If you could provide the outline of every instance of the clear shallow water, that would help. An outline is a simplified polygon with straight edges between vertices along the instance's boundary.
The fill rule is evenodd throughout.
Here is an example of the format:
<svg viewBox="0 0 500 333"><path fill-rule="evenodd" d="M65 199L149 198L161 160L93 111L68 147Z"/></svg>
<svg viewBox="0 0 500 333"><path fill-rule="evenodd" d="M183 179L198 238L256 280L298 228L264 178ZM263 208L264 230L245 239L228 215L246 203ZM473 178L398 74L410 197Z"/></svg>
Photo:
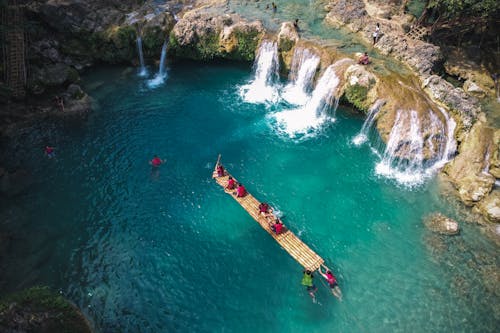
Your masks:
<svg viewBox="0 0 500 333"><path fill-rule="evenodd" d="M337 110L337 120L306 140L293 140L276 132L268 115L280 108L241 103L237 88L251 79L251 66L180 63L170 66L168 81L154 90L130 68L101 68L86 78L85 86L101 105L85 122L37 123L21 136L19 143L1 156L11 166L21 163L33 171L35 182L29 193L1 201L2 228L11 231L15 240L8 248L14 255L2 260L2 293L34 284L48 284L78 304L102 332L327 332L493 332L499 324L498 298L482 282L486 271L498 267L495 248L482 238L477 228L462 223L463 236L443 240L428 233L421 221L423 215L436 211L453 214L440 199L434 182L413 190L398 187L392 182L376 177L373 170L378 160L368 145L356 147L351 143L363 122L342 109ZM318 304L313 304L300 284L301 268L230 198L210 178L217 153L222 153L225 166L259 199L266 200L283 212L285 223L324 258L338 276L345 300L340 304L318 279ZM155 174L147 162L156 153L168 162ZM56 145L56 159L45 159L42 150L46 144Z"/></svg>

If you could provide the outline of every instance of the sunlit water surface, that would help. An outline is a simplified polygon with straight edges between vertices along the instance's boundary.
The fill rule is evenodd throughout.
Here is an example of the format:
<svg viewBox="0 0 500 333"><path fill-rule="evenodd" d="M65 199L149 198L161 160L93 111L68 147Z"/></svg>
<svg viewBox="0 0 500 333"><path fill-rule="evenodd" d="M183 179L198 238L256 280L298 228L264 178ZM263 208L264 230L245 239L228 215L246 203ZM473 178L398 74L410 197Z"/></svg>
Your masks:
<svg viewBox="0 0 500 333"><path fill-rule="evenodd" d="M352 142L364 120L340 108L333 123L328 123L304 139L292 139L278 131L270 116L282 107L242 103L237 88L252 79L249 65L170 64L168 81L152 90L148 86L148 78L140 78L132 68L100 68L85 78L85 87L101 106L84 121L34 124L2 158L10 165L22 164L33 172L35 183L28 193L1 201L2 228L11 232L14 239L8 250L11 256L2 258L2 293L36 284L50 285L80 306L101 332L493 332L499 325L498 299L483 282L489 268L497 268L496 249L482 238L477 228L461 222L462 236L445 239L431 234L422 223L422 216L437 211L454 215L441 200L434 181L415 189L406 189L373 173L379 158L367 144L357 148ZM225 194L210 177L218 153L222 153L224 165L259 199L267 201L283 213L285 224L322 256L337 275L345 297L341 303L331 296L324 283L317 278L318 302L314 305L301 284L301 267L267 235L235 201ZM147 161L156 153L168 162L153 172ZM56 158L48 160L43 154L44 145L56 145Z"/></svg>

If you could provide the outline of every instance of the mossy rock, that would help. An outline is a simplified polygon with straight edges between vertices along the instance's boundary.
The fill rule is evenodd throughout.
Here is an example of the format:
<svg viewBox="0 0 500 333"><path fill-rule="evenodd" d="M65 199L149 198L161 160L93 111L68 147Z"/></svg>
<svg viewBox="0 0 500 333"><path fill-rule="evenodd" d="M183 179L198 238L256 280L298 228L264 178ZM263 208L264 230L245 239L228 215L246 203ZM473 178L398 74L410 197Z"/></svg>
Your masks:
<svg viewBox="0 0 500 333"><path fill-rule="evenodd" d="M247 32L241 31L236 31L235 35L238 42L238 48L236 52L230 58L235 58L239 60L252 61L255 59L255 54L260 38L261 33L256 30L252 30Z"/></svg>
<svg viewBox="0 0 500 333"><path fill-rule="evenodd" d="M215 57L220 56L219 45L219 41L218 34L210 34L206 35L201 38L194 44L186 46L181 46L177 40L174 33L171 33L169 38L170 42L170 53L177 57L186 58L196 60L213 60Z"/></svg>
<svg viewBox="0 0 500 333"><path fill-rule="evenodd" d="M74 333L91 333L92 331L86 319L77 308L62 297L52 292L47 287L33 287L8 296L0 300L0 331L5 332L43 332Z"/></svg>
<svg viewBox="0 0 500 333"><path fill-rule="evenodd" d="M368 88L358 84L356 84L351 86L347 86L345 90L345 97L349 103L353 104L358 109L366 112L368 110L369 106L367 102Z"/></svg>
<svg viewBox="0 0 500 333"><path fill-rule="evenodd" d="M165 40L168 35L159 27L152 27L143 33L142 44L143 42L143 48L144 54L148 57L156 57L160 55L162 46Z"/></svg>

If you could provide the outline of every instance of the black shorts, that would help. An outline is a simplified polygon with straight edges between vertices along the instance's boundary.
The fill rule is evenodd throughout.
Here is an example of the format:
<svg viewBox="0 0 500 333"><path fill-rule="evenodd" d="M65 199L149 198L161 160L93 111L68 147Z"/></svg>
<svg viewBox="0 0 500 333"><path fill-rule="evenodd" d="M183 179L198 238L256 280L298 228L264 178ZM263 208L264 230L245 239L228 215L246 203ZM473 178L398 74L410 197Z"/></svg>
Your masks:
<svg viewBox="0 0 500 333"><path fill-rule="evenodd" d="M306 290L308 291L312 291L316 290L316 289L315 285L311 285L313 286L307 286Z"/></svg>
<svg viewBox="0 0 500 333"><path fill-rule="evenodd" d="M338 286L337 282L333 282L335 283L329 284L329 285L331 289L333 289Z"/></svg>

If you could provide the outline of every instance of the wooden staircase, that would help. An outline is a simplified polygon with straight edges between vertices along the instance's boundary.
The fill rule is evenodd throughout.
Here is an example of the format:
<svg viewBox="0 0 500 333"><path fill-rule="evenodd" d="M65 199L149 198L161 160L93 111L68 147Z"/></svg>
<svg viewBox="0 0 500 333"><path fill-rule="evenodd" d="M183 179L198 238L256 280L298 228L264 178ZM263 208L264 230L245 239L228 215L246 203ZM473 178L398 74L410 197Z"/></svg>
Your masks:
<svg viewBox="0 0 500 333"><path fill-rule="evenodd" d="M414 26L407 34L407 36L414 40L421 40L426 36L429 34L429 29L423 26Z"/></svg>
<svg viewBox="0 0 500 333"><path fill-rule="evenodd" d="M26 66L26 44L24 26L24 17L23 8L17 5L17 0L9 0L7 6L1 9L1 15L0 22L3 28L2 45L4 82L12 91L13 96L17 98L23 98L26 93L25 87L27 79Z"/></svg>

